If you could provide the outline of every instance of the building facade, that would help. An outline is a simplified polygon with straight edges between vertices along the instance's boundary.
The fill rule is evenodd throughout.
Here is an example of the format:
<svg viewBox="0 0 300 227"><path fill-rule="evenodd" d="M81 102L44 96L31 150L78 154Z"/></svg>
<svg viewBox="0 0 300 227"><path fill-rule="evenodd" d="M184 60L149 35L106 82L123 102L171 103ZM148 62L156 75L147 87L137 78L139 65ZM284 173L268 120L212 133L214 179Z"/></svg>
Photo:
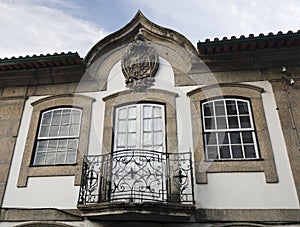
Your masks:
<svg viewBox="0 0 300 227"><path fill-rule="evenodd" d="M0 139L1 143L0 156L1 173L0 184L1 226L148 226L245 226L300 225L300 141L299 137L300 123L300 32L292 32L226 39L198 42L196 49L182 34L155 24L139 12L126 26L99 41L83 59L76 53L65 53L50 55L30 56L0 60Z"/></svg>

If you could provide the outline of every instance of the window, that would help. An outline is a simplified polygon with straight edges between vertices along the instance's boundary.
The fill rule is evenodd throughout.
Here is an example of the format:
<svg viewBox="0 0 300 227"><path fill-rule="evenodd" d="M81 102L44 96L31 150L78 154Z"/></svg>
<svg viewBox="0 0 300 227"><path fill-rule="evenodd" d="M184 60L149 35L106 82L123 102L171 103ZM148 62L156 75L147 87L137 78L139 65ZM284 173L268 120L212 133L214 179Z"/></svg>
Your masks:
<svg viewBox="0 0 300 227"><path fill-rule="evenodd" d="M161 151L165 151L165 144L164 139L165 135L164 128L164 106L157 104L135 104L122 107L116 108L115 129L115 135L114 150L133 149L139 149Z"/></svg>
<svg viewBox="0 0 300 227"><path fill-rule="evenodd" d="M33 165L45 165L68 164L75 164L76 160L79 138L81 118L81 110L73 108L58 108L43 112L41 117L39 130L37 138L34 158Z"/></svg>
<svg viewBox="0 0 300 227"><path fill-rule="evenodd" d="M256 141L255 131L252 116L250 103L248 100L240 99L226 98L224 99L218 99L202 103L202 110L204 134L204 139L206 160L226 160L255 159L259 158L258 149Z"/></svg>

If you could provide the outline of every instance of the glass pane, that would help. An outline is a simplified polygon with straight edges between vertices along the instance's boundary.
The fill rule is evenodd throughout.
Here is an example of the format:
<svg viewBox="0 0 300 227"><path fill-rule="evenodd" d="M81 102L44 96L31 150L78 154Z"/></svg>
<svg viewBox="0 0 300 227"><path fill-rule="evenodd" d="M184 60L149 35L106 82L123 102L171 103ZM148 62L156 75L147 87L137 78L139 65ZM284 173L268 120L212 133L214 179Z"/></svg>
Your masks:
<svg viewBox="0 0 300 227"><path fill-rule="evenodd" d="M48 147L48 152L56 152L58 145L58 140L49 140Z"/></svg>
<svg viewBox="0 0 300 227"><path fill-rule="evenodd" d="M250 117L248 116L240 116L241 129L242 128L251 128L250 119Z"/></svg>
<svg viewBox="0 0 300 227"><path fill-rule="evenodd" d="M213 116L214 115L213 110L213 103L206 103L208 104L204 104L204 116Z"/></svg>
<svg viewBox="0 0 300 227"><path fill-rule="evenodd" d="M216 118L217 124L217 129L226 129L227 128L226 125L226 118L224 117L218 117Z"/></svg>
<svg viewBox="0 0 300 227"><path fill-rule="evenodd" d="M62 122L61 123L62 125L66 125L71 123L71 120L70 109L67 113L66 111L68 110L64 110L62 117Z"/></svg>
<svg viewBox="0 0 300 227"><path fill-rule="evenodd" d="M223 116L225 115L224 102L222 101L216 101L215 104L215 111L217 116L219 115L223 115Z"/></svg>
<svg viewBox="0 0 300 227"><path fill-rule="evenodd" d="M150 106L144 106L143 109L143 117L146 118L151 118L152 116L152 107Z"/></svg>
<svg viewBox="0 0 300 227"><path fill-rule="evenodd" d="M60 125L61 119L61 114L62 110L56 110L53 112L53 116L52 120L51 125Z"/></svg>
<svg viewBox="0 0 300 227"><path fill-rule="evenodd" d="M75 124L79 124L80 122L81 115L81 111L77 110L73 110L72 113L72 123Z"/></svg>
<svg viewBox="0 0 300 227"><path fill-rule="evenodd" d="M214 118L207 118L203 119L205 120L205 129L215 129L215 125Z"/></svg>
<svg viewBox="0 0 300 227"><path fill-rule="evenodd" d="M59 130L59 126L51 126L50 129L49 136L51 137L58 136Z"/></svg>
<svg viewBox="0 0 300 227"><path fill-rule="evenodd" d="M40 131L39 137L48 137L49 135L49 127L47 126L41 126Z"/></svg>
<svg viewBox="0 0 300 227"><path fill-rule="evenodd" d="M64 125L60 127L60 134L59 132L60 136L68 136L69 135L70 125Z"/></svg>
<svg viewBox="0 0 300 227"><path fill-rule="evenodd" d="M229 128L239 128L238 122L238 118L236 117L228 117Z"/></svg>
<svg viewBox="0 0 300 227"><path fill-rule="evenodd" d="M152 145L153 143L152 137L152 133L143 133L143 145Z"/></svg>
<svg viewBox="0 0 300 227"><path fill-rule="evenodd" d="M129 108L128 109L128 118L131 119L135 119L136 117L136 107L131 107Z"/></svg>
<svg viewBox="0 0 300 227"><path fill-rule="evenodd" d="M230 132L230 136L231 144L241 144L240 132Z"/></svg>
<svg viewBox="0 0 300 227"><path fill-rule="evenodd" d="M61 150L61 148L65 148L66 149L68 144L68 140L66 139L61 139L63 140L59 140L58 146Z"/></svg>
<svg viewBox="0 0 300 227"><path fill-rule="evenodd" d="M231 100L228 100L226 101L227 115L236 115L237 113L236 105L235 101Z"/></svg>
<svg viewBox="0 0 300 227"><path fill-rule="evenodd" d="M244 146L245 152L245 157L248 158L256 158L255 149L253 145L246 145Z"/></svg>
<svg viewBox="0 0 300 227"><path fill-rule="evenodd" d="M161 145L163 142L163 133L161 132L155 132L153 133L154 145Z"/></svg>
<svg viewBox="0 0 300 227"><path fill-rule="evenodd" d="M237 102L238 104L239 114L249 114L248 105L248 103L246 102L239 101Z"/></svg>
<svg viewBox="0 0 300 227"><path fill-rule="evenodd" d="M164 129L163 128L162 124L163 124L162 120L160 118L156 118L155 120L154 118L154 129L155 131L160 130Z"/></svg>
<svg viewBox="0 0 300 227"><path fill-rule="evenodd" d="M78 147L78 139L69 139L68 142L68 149L77 149Z"/></svg>
<svg viewBox="0 0 300 227"><path fill-rule="evenodd" d="M242 132L243 139L243 143L253 143L253 139L252 132Z"/></svg>
<svg viewBox="0 0 300 227"><path fill-rule="evenodd" d="M207 146L206 148L207 154L207 158L211 160L219 159L218 158L217 146Z"/></svg>
<svg viewBox="0 0 300 227"><path fill-rule="evenodd" d="M76 163L76 152L68 152L66 162L67 164L71 164Z"/></svg>
<svg viewBox="0 0 300 227"><path fill-rule="evenodd" d="M55 153L47 153L47 155L46 159L45 164L55 164Z"/></svg>
<svg viewBox="0 0 300 227"><path fill-rule="evenodd" d="M34 163L36 165L40 165L45 163L46 154L44 153L36 153L36 155Z"/></svg>
<svg viewBox="0 0 300 227"><path fill-rule="evenodd" d="M119 109L118 114L118 118L121 119L127 119L127 108L121 108L123 109Z"/></svg>
<svg viewBox="0 0 300 227"><path fill-rule="evenodd" d="M127 146L131 147L135 147L136 145L136 133L128 133L128 141Z"/></svg>
<svg viewBox="0 0 300 227"><path fill-rule="evenodd" d="M117 146L120 147L125 147L126 143L126 134L118 134L117 137Z"/></svg>
<svg viewBox="0 0 300 227"><path fill-rule="evenodd" d="M133 120L128 120L128 132L135 132L136 130L136 120L135 119Z"/></svg>
<svg viewBox="0 0 300 227"><path fill-rule="evenodd" d="M65 162L67 153L65 152L59 152L58 154L57 152L56 160L56 164L64 164Z"/></svg>
<svg viewBox="0 0 300 227"><path fill-rule="evenodd" d="M119 120L118 123L118 132L126 132L126 121L124 120Z"/></svg>
<svg viewBox="0 0 300 227"><path fill-rule="evenodd" d="M153 117L161 117L162 116L161 111L161 107L153 107Z"/></svg>
<svg viewBox="0 0 300 227"><path fill-rule="evenodd" d="M79 129L80 125L71 125L70 130L70 131L69 135L72 136L79 136Z"/></svg>
<svg viewBox="0 0 300 227"><path fill-rule="evenodd" d="M243 158L243 156L242 147L239 145L232 145L231 148L232 148L232 152L233 158Z"/></svg>
<svg viewBox="0 0 300 227"><path fill-rule="evenodd" d="M50 125L51 120L52 112L46 112L48 113L44 113L42 119L42 124L43 126L47 126Z"/></svg>
<svg viewBox="0 0 300 227"><path fill-rule="evenodd" d="M45 151L43 152L47 151L48 140L44 140L46 141L38 141L37 144L37 152L40 152Z"/></svg>
<svg viewBox="0 0 300 227"><path fill-rule="evenodd" d="M224 144L229 144L228 135L228 133L218 133L218 139L219 145Z"/></svg>
<svg viewBox="0 0 300 227"><path fill-rule="evenodd" d="M231 158L230 153L230 151L229 146L221 146L220 149L220 158L224 159Z"/></svg>
<svg viewBox="0 0 300 227"><path fill-rule="evenodd" d="M143 127L144 132L145 131L149 131L147 132L152 131L152 126L151 128L152 124L152 119L144 119L143 122L144 126L143 124L144 129Z"/></svg>
<svg viewBox="0 0 300 227"><path fill-rule="evenodd" d="M208 145L216 145L217 143L216 137L216 133L205 133L206 143Z"/></svg>

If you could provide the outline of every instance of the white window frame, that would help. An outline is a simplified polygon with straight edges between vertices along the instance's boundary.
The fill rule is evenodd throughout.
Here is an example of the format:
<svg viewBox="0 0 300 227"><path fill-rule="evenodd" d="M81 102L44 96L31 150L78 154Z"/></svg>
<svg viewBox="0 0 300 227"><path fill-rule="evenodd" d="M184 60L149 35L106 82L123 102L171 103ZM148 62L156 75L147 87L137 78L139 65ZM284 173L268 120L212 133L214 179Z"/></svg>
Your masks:
<svg viewBox="0 0 300 227"><path fill-rule="evenodd" d="M145 103L139 103L137 104L131 104L123 106L117 107L115 110L114 134L114 140L113 151L131 149L153 150L157 151L164 152L166 151L165 130L165 107L163 104ZM126 125L125 136L127 141L125 145L126 146L120 147L117 146L118 136L119 131L118 133L119 114L120 110L125 109L127 109L127 121L129 120L128 117L128 109L134 107L135 107L137 111L136 112L136 126L135 124L136 130L136 142L135 146L129 146L128 143L128 125ZM144 143L143 134L144 130L143 121L145 119L151 119L152 121L151 131L146 131L152 133L159 132L162 134L162 138L161 149L157 150L155 145L154 142L154 135L152 138L152 146L149 146L149 148L144 148L144 146L143 141ZM148 118L144 118L143 113L144 109L143 108L147 106L151 106L152 110L153 111L154 106L160 108L161 113L161 117L157 117L153 116L153 112L152 113L152 116ZM155 130L154 127L154 120L152 119L161 119L162 129L160 130Z"/></svg>
<svg viewBox="0 0 300 227"><path fill-rule="evenodd" d="M39 125L39 129L37 133L36 142L35 140L34 157L32 163L33 166L54 165L65 165L76 164L78 150L80 133L82 117L82 111L80 108L68 107L61 107L59 108L54 108L43 112L40 118ZM50 136L50 129L52 125L51 124L53 119L53 115L55 111L61 111L61 116L64 110L70 110L70 116L72 116L72 112L76 112L75 111L79 113L79 125L78 129L75 134L69 135L60 135L59 136L62 125L62 116L60 117L60 121L58 127L58 135L54 136ZM38 146L39 142L43 141L47 141L47 148L50 142L55 140L58 140L57 145L54 152L55 154L54 162L52 163L47 163L46 161L46 157L45 158L43 163L41 163L37 162L37 153L39 153L38 149ZM58 152L59 140L67 140L67 143L74 139L77 140L76 144L77 142L76 148L72 149L75 150L75 155L72 162L68 162L67 157L67 153L64 162L58 162L57 156ZM42 123L45 115L52 112L50 122L48 136L41 136ZM40 153L45 153L46 156L51 152L49 152L46 148L46 151ZM69 147L68 147L65 152L68 153L68 151ZM68 124L72 127L72 122ZM69 132L70 134L70 129Z"/></svg>
<svg viewBox="0 0 300 227"><path fill-rule="evenodd" d="M205 101L201 103L202 113L203 133L203 137L205 149L205 157L207 161L240 160L256 160L260 158L260 156L257 142L255 129L253 120L251 104L249 100L245 99L237 98L221 98L219 99L214 99ZM226 121L226 129L217 129L217 116L215 106L215 102L219 102L223 101L225 114L218 116L225 117ZM230 158L221 158L220 151L220 147L225 145L221 142L219 142L219 134L221 133L228 134L228 144L225 146L229 146ZM226 101L234 101L236 106L236 111L237 111L236 115L228 115L227 110ZM242 158L233 157L232 146L241 146L242 150ZM243 143L242 132L251 132L253 143ZM247 104L248 114L240 114L239 111L237 102L242 102ZM254 146L255 157L246 157L245 148L246 145ZM242 128L241 126L240 117L245 116L249 117L250 121L250 127ZM238 128L229 128L229 117L237 117L238 121ZM216 133L216 143L211 144L207 144L207 137L206 139L208 133ZM231 139L230 134L231 132L239 133L240 143L231 143ZM206 117L204 107L207 104L213 104L213 114ZM209 157L208 147L217 147L217 155L213 158ZM214 128L206 128L205 118L212 118L214 122Z"/></svg>

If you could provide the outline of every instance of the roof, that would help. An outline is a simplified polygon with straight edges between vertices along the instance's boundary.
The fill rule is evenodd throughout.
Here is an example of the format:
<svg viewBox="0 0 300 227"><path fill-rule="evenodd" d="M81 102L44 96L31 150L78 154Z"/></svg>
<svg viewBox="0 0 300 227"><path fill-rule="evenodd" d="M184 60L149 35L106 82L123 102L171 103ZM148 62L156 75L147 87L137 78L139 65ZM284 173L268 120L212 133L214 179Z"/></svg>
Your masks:
<svg viewBox="0 0 300 227"><path fill-rule="evenodd" d="M229 39L226 37L220 40L217 38L211 41L212 40L207 39L203 42L197 42L197 48L200 55L216 54L221 53L234 52L254 50L260 49L277 48L295 46L300 46L300 29L296 32L289 31L285 34L280 31L276 34L270 33L267 35L262 34L262 33L255 37L252 33L247 38L243 35L238 38L233 36Z"/></svg>
<svg viewBox="0 0 300 227"><path fill-rule="evenodd" d="M80 57L77 52L73 53L71 52L65 53L63 52L59 54L55 53L51 55L52 54L42 55L42 54L38 56L37 55L29 56L28 55L24 57L21 56L17 58L16 57L0 59L0 71L22 70L23 69L36 69L53 67L66 66L75 65L79 65L83 64L83 60Z"/></svg>

